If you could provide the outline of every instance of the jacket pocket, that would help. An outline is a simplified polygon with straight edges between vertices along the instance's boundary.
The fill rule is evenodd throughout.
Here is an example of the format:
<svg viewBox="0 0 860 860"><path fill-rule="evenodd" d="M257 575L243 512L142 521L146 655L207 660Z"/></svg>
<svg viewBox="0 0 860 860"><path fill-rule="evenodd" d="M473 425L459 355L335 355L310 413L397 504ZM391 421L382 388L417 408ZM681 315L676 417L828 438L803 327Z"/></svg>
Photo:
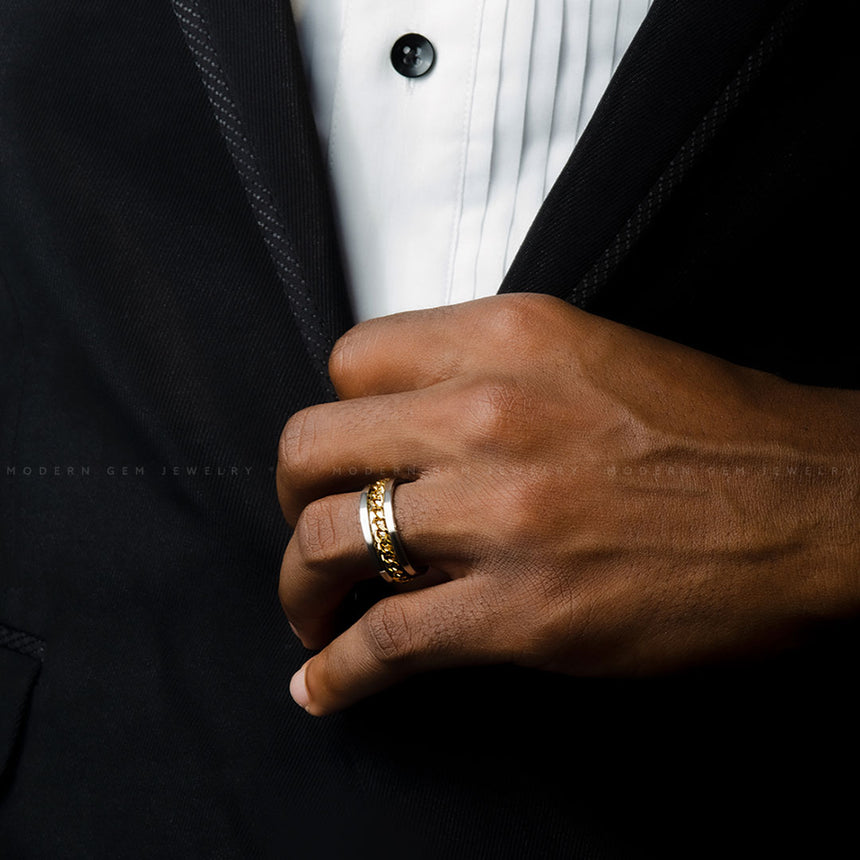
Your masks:
<svg viewBox="0 0 860 860"><path fill-rule="evenodd" d="M0 793L6 785L11 775L31 695L40 670L45 650L45 642L37 637L0 624Z"/></svg>

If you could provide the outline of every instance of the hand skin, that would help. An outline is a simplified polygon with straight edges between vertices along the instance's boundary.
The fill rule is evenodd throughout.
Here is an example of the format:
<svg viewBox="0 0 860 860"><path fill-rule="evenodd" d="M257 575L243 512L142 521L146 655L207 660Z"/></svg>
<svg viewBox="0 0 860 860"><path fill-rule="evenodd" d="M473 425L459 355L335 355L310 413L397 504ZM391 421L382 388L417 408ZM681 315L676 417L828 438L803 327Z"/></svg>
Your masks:
<svg viewBox="0 0 860 860"><path fill-rule="evenodd" d="M340 401L307 408L288 421L281 438L277 482L283 514L295 529L282 561L279 595L289 621L307 649L318 650L291 680L293 698L315 716L337 711L412 674L430 669L504 662L581 676L642 676L761 654L783 647L816 622L855 616L860 608L860 393L794 385L577 310L554 297L514 294L372 320L356 326L337 342L329 367ZM395 490L395 516L413 565L431 565L431 586L393 594L376 603L353 625L335 637L338 607L357 581L377 576L361 536L357 505L362 485L388 474L408 476Z"/></svg>

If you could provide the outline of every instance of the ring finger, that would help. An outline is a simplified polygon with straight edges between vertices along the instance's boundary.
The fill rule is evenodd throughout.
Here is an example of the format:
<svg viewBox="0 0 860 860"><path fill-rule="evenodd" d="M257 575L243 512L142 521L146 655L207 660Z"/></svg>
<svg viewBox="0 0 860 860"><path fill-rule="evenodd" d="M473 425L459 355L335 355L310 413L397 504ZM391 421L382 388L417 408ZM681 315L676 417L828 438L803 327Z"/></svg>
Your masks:
<svg viewBox="0 0 860 860"><path fill-rule="evenodd" d="M280 577L279 596L288 619L306 647L319 648L332 639L339 609L355 583L378 576L378 570L364 541L359 518L360 492L326 496L308 504L301 513L283 558ZM397 484L394 503L397 529L415 568L434 565L434 570L415 584L431 584L447 577L441 573L440 564L449 575L457 570L456 559L451 549L460 545L454 524L438 514L438 505L428 501L438 497L440 480L432 475L414 482Z"/></svg>

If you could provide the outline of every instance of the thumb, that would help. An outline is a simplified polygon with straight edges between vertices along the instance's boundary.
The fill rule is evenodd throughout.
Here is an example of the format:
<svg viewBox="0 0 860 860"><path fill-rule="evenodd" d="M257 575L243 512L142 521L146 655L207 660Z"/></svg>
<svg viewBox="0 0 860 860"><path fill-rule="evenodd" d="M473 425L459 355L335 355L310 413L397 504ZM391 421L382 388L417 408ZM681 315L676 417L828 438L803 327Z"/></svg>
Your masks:
<svg viewBox="0 0 860 860"><path fill-rule="evenodd" d="M417 591L390 596L375 604L354 624L313 657L292 677L290 691L295 701L312 715L319 716L340 710L409 676L432 669L503 662L513 659L498 622L498 613L485 598L480 580L463 578Z"/></svg>

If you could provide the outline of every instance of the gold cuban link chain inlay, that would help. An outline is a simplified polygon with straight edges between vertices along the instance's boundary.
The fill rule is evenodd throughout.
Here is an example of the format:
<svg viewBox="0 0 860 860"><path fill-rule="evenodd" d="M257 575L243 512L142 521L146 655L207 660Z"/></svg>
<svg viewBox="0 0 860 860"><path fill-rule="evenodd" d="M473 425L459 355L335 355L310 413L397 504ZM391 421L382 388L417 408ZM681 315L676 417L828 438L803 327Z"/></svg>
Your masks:
<svg viewBox="0 0 860 860"><path fill-rule="evenodd" d="M377 481L369 489L367 493L367 504L374 547L386 574L397 582L408 582L413 578L400 564L388 530L386 524L383 505L385 489L385 481Z"/></svg>

